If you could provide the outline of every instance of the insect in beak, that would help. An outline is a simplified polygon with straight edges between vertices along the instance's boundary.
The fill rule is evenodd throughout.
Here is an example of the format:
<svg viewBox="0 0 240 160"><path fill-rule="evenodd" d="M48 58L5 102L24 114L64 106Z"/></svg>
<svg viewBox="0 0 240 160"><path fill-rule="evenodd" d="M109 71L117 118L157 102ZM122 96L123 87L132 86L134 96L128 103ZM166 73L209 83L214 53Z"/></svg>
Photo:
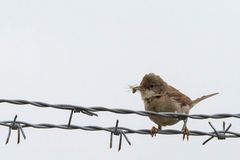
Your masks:
<svg viewBox="0 0 240 160"><path fill-rule="evenodd" d="M139 91L141 90L141 86L129 86L132 91L132 93L136 93L134 92Z"/></svg>

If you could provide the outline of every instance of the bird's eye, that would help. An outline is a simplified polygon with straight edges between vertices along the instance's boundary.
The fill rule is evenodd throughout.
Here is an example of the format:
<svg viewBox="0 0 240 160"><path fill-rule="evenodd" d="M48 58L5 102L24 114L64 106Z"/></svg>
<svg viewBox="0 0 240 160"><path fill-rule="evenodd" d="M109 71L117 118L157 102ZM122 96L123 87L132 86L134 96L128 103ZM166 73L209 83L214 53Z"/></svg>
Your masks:
<svg viewBox="0 0 240 160"><path fill-rule="evenodd" d="M150 88L153 88L154 86L155 85L150 85Z"/></svg>

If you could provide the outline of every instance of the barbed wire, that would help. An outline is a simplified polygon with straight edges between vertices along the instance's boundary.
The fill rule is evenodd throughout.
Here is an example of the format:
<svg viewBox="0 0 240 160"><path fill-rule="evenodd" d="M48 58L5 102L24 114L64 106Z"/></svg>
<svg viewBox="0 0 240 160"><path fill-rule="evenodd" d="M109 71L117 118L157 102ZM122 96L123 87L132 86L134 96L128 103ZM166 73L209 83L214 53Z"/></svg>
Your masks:
<svg viewBox="0 0 240 160"><path fill-rule="evenodd" d="M75 130L96 131L103 131L110 132L110 148L112 148L112 143L113 135L119 136L119 145L118 150L122 149L121 148L122 142L122 137L124 137L128 144L131 145L131 143L128 138L126 134L140 134L147 135L151 134L151 131L147 129L141 129L135 130L124 127L118 127L119 120L116 121L115 127L86 126L71 125L71 121L73 116L73 113L78 112L92 116L98 116L95 112L110 112L120 114L134 114L138 115L143 116L155 115L164 117L184 119L188 118L197 119L206 119L210 118L214 119L233 118L240 118L240 114L216 114L212 115L198 114L190 115L178 113L162 112L161 113L145 111L137 111L125 109L112 109L104 107L86 107L73 105L61 104L50 104L41 102L21 100L14 100L0 99L0 103L8 103L18 105L32 105L38 107L46 108L48 107L58 109L69 110L71 111L69 119L68 124L63 124L59 125L46 123L34 124L21 121L17 121L17 114L12 121L0 121L0 126L9 127L8 137L7 135L6 145L8 143L11 135L11 130L17 130L18 136L17 143L20 143L20 136L21 134L25 140L26 136L22 128L30 128L28 127L39 129L48 129L55 128L69 130ZM207 140L203 142L203 145L215 137L220 140L228 138L240 138L240 133L230 131L231 125L230 123L227 128L225 122L223 122L222 130L217 130L209 121L209 124L213 131L211 132L207 132L191 130L189 132L189 136L211 136ZM161 130L157 132L157 134L170 135L174 135L185 134L182 130L165 129L167 130Z"/></svg>
<svg viewBox="0 0 240 160"><path fill-rule="evenodd" d="M135 130L124 127L118 127L118 125L119 121L117 120L115 127L110 127L90 126L86 126L70 125L64 124L60 125L44 123L40 124L33 124L21 121L16 121L17 117L17 115L16 114L13 121L0 121L0 125L2 126L9 127L9 131L6 143L6 145L9 141L11 133L11 130L18 130L18 138L17 143L21 142L20 141L20 133L22 133L22 135L26 140L26 136L23 130L23 128L28 128L28 127L40 129L50 129L55 128L60 129L71 130L75 130L96 131L106 131L111 133L110 138L110 148L112 148L112 143L113 135L117 135L120 136L119 143L119 150L121 149L122 139L121 137L124 136L125 139L130 146L131 144L126 134L136 134L149 135L151 131L147 129L143 129ZM189 135L194 136L211 136L207 140L203 142L203 145L207 143L210 140L215 137L220 140L228 138L236 138L240 137L240 133L229 131L231 124L225 130L225 122L223 122L223 130L217 131L209 121L209 124L213 130L213 132L206 132L191 130L189 131ZM176 135L183 134L183 131L179 130L167 129L165 130L161 130L157 132L157 134L168 135Z"/></svg>
<svg viewBox="0 0 240 160"><path fill-rule="evenodd" d="M192 115L181 113L165 112L161 112L141 111L137 111L126 109L113 108L101 107L86 107L74 105L62 104L50 104L42 102L33 101L21 100L14 100L0 99L0 103L8 103L18 105L32 105L37 107L46 108L53 108L57 109L70 110L74 112L79 112L92 116L97 116L97 114L93 112L110 112L120 114L134 114L142 116L146 116L155 115L163 117L174 118L178 118L182 119L186 118L197 119L206 119L210 118L214 119L233 118L240 118L240 114L229 114L225 113L209 115L203 114L190 114Z"/></svg>

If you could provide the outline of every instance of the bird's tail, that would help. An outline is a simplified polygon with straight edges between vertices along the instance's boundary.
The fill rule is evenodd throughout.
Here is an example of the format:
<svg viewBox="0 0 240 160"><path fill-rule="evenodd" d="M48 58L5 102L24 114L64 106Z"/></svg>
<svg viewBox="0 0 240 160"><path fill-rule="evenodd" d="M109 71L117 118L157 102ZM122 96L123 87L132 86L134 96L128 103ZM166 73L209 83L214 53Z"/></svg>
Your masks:
<svg viewBox="0 0 240 160"><path fill-rule="evenodd" d="M212 93L214 94L205 95L192 101L192 106L196 105L198 103L203 100L218 94L220 93Z"/></svg>

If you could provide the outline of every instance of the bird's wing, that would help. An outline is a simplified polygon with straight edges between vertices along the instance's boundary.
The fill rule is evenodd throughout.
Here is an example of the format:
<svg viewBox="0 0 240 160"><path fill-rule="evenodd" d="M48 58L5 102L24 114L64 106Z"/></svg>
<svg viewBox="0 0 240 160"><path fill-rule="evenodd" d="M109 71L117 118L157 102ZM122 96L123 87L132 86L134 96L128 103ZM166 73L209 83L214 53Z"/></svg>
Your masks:
<svg viewBox="0 0 240 160"><path fill-rule="evenodd" d="M181 104L181 106L191 105L192 101L189 97L185 95L175 88L171 86L168 86L169 88L167 92L167 95L170 97L174 98L174 100L175 100Z"/></svg>

